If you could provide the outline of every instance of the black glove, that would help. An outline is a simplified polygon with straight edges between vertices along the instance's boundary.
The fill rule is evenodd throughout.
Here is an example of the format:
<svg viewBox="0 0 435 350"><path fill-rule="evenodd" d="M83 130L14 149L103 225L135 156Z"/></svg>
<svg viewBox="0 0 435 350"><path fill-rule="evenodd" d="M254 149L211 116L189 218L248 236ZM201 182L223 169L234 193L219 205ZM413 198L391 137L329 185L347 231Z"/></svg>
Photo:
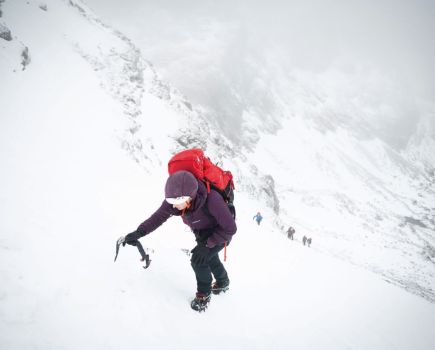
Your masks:
<svg viewBox="0 0 435 350"><path fill-rule="evenodd" d="M137 240L143 236L137 231L135 231L126 235L124 239L123 246L125 246L125 244L133 245L134 246L136 245L136 241L139 241Z"/></svg>
<svg viewBox="0 0 435 350"><path fill-rule="evenodd" d="M207 262L208 261L208 257L210 250L205 244L198 243L197 246L192 249L191 254L192 252L191 262L196 265L201 265Z"/></svg>

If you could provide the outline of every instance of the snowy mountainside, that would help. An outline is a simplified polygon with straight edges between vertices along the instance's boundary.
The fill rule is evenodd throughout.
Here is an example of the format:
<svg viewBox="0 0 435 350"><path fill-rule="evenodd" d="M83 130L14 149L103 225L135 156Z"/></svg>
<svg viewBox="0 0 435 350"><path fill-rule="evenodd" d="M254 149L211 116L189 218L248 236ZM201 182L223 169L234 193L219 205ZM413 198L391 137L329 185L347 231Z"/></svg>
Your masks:
<svg viewBox="0 0 435 350"><path fill-rule="evenodd" d="M423 129L424 118L413 124L402 122L412 114L419 118L426 113L429 119L434 111L428 105L426 109L416 103L387 76L365 67L346 74L334 67L322 75L316 75L301 71L286 73L272 62L248 55L240 57L254 78L248 81L237 79L237 73L228 89L228 109L221 111L187 102L177 91L159 96L169 103L187 119L188 126L171 135L181 147L198 146L208 149L213 156L235 171L238 188L260 198L266 207L271 208L277 224L283 228L291 222L298 222L302 229L315 236L323 250L369 268L411 291L434 300L434 232L433 177L431 170L435 164L430 157L431 152L416 151L430 148L433 138L426 132L425 137L415 136L414 124ZM152 137L145 118L138 117L137 122L139 144ZM213 122L216 117L227 121L232 112L236 121L239 114L243 114L241 126L235 122ZM398 124L396 136L390 138L388 129ZM406 141L413 138L416 144L413 152ZM414 161L409 161L409 153L414 154ZM172 104L174 98L185 102ZM241 136L234 138L234 131ZM292 203L290 208L284 203Z"/></svg>
<svg viewBox="0 0 435 350"><path fill-rule="evenodd" d="M104 91L116 101L124 116L120 121L122 127L116 130L120 144L140 166L148 172L161 172L161 167L165 168L167 159L161 159L160 154L170 155L177 150L187 147L201 147L216 161L231 169L241 185L238 190L247 190L277 207L277 199L270 178L248 160L240 149L227 139L218 127L216 119L200 106L195 107L177 90L161 79L151 64L143 58L139 49L125 35L105 24L81 1L46 1L42 10L39 2L26 1L4 2L3 9L6 14L4 22L6 27L12 31L14 40L7 42L1 41L6 55L11 55L8 62L15 66L4 67L5 71L16 71L15 67L20 67L20 56L11 49L16 46L15 52L29 46L30 57L50 58L44 56L50 46L47 41L61 42L72 55L81 57L96 74ZM43 28L45 25L52 30L47 34L41 30L33 36L30 28ZM256 178L244 175L245 166L256 170ZM31 26L27 26L18 18L32 18ZM157 120L165 121L163 130ZM33 67L38 67L38 61Z"/></svg>
<svg viewBox="0 0 435 350"><path fill-rule="evenodd" d="M232 80L235 84L231 102L243 107L234 111L236 119L242 115L240 145L249 159L260 160L245 173L255 177L258 168L269 174L267 178L275 190L271 196L276 198L265 203L277 213L277 225L284 231L292 223L302 235L313 235L322 250L378 272L388 280L430 300L435 301L435 191L434 160L435 139L433 131L435 123L435 106L431 100L414 94L405 80L369 64L351 64L338 61L323 71L317 72L277 65L281 60L254 59L254 55L244 52L243 67L248 67ZM258 72L248 88L242 84L252 72ZM275 52L268 52L265 56L274 57Z"/></svg>
<svg viewBox="0 0 435 350"><path fill-rule="evenodd" d="M434 168L432 147L434 141L424 108L416 109L417 123L416 132L407 130L410 135L402 140L402 147L384 137L381 123L372 121L387 107L372 105L372 115L354 116L367 105L356 95L345 104L338 92L319 87L316 92L322 91L324 97L313 104L316 94L301 88L304 84L293 86L293 103L289 103L286 110L288 117L282 121L282 129L275 135L261 137L256 153L260 159L271 159L267 166L278 185L277 191L282 210L280 215L284 222L294 222L301 233L315 236L321 249L377 272L388 280L433 301L435 296L435 258L434 254L435 240L435 207ZM392 103L389 109L401 107ZM367 96L374 91L366 91ZM304 93L297 93L300 88Z"/></svg>
<svg viewBox="0 0 435 350"><path fill-rule="evenodd" d="M46 2L47 9L43 15L52 17L59 6L65 7L63 17L70 19L62 23L63 41L71 46L90 66L95 71L101 82L101 86L117 101L124 114L124 131L118 131L118 136L123 148L148 172L165 166L166 160L161 160L157 154L170 154L181 148L190 147L200 147L207 150L208 155L221 164L227 159L241 159L240 163L246 163L246 159L241 151L221 133L216 120L200 107L195 107L178 91L161 79L151 64L143 58L138 48L125 35L105 24L81 1L70 0L59 4ZM260 180L244 178L242 188L249 189L270 203L277 200L268 194L273 192L273 186L269 183L267 175L261 175L261 171L257 170ZM38 3L21 3L22 8L13 7L19 15L36 8ZM232 168L236 176L243 177L237 161L223 165ZM167 118L165 130L156 128L159 124L154 122L154 118ZM25 42L25 38L18 38L11 43ZM65 12L68 7L71 11Z"/></svg>
<svg viewBox="0 0 435 350"><path fill-rule="evenodd" d="M260 160L245 173L255 178L258 169L269 174L266 179L274 189L265 203L277 213L277 225L284 231L292 223L302 235L312 235L323 250L379 273L386 279L430 300L435 301L435 170L434 148L435 105L427 98L419 98L402 79L367 64L341 66L341 62L337 62L322 73L299 69L288 70L268 60L256 60L246 52L246 74L258 72L249 89L244 84L243 75L238 82L244 88L235 91L231 99L236 100L242 111L235 110L235 118L242 114L240 145L249 159Z"/></svg>
<svg viewBox="0 0 435 350"><path fill-rule="evenodd" d="M382 139L383 133L374 121L378 112L386 109L382 104L365 115L358 114L374 97L368 93L362 101L351 94L343 97L324 81L342 81L347 78L330 71L323 80L318 81L304 71L272 83L265 65L247 96L238 92L240 111L244 115L239 142L235 143L216 119L218 115L205 106L195 105L169 84L163 81L153 67L129 38L102 22L82 1L63 2L47 1L44 11L37 2L3 2L4 26L10 29L15 39L1 42L9 65L3 68L25 74L24 68L40 67L37 57L43 58L45 44L40 38L49 39L42 31L34 38L18 17L34 16L34 28L42 28L49 18L52 28L62 28L55 33L50 32L51 40L62 43L74 55L80 57L97 76L100 84L116 104L124 117L118 120L117 136L121 145L140 166L150 173L161 173L167 162L163 156L185 147L198 146L204 148L211 157L236 173L237 191L246 192L257 198L266 217L283 229L291 223L299 233L313 236L319 249L381 273L385 278L434 301L433 208L432 137L424 126L419 129L425 138L415 136L405 150L399 152ZM36 60L22 64L25 47ZM260 71L261 65L252 61L252 71ZM377 130L377 137L372 138L373 130ZM267 101L261 98L267 90ZM164 121L164 129L156 120ZM61 13L62 21L56 19Z"/></svg>
<svg viewBox="0 0 435 350"><path fill-rule="evenodd" d="M87 29L100 32L102 27L106 32L105 40L109 45L99 42L97 46L93 40L88 47L79 39L75 45L80 54L89 62L100 78L103 86L114 98L120 102L129 123L127 130L121 137L123 146L137 162L149 171L154 166L165 166L165 159L163 162L155 155L164 152L171 153L187 147L201 147L217 162L231 168L237 177L243 178L241 189L248 190L253 194L257 194L273 207L278 208L278 200L274 192L274 185L270 181L270 177L257 169L257 179L252 179L243 176L243 171L239 169L238 163L246 163L247 160L242 151L235 146L233 142L222 133L215 116L200 106L194 106L176 89L161 79L152 65L144 59L137 47L126 37L122 33L107 26L81 2L68 2L79 10L80 14L92 24L97 24ZM160 103L156 99L163 101L158 110L158 118L167 117L166 130L155 129L153 107ZM166 134L166 142L164 143L161 136L162 132ZM120 43L118 48L113 47L113 41ZM248 166L252 168L256 166L248 161ZM178 119L175 125L172 119Z"/></svg>
<svg viewBox="0 0 435 350"><path fill-rule="evenodd" d="M0 347L7 349L114 349L144 346L161 349L192 349L200 343L209 344L210 349L288 349L409 348L432 349L434 344L434 304L381 280L377 275L327 255L345 239L350 243L356 241L347 235L336 241L331 239L345 231L333 226L327 234L315 231L323 222L313 222L313 212L332 225L336 209L345 205L355 213L354 198L339 197L344 205L335 207L340 187L338 183L324 184L324 173L332 172L318 152L329 145L323 134L300 117L282 121L282 129L274 136L255 133L262 138L250 141L250 147L234 146L218 129L205 108L194 106L168 84L163 82L130 42L104 24L79 1L52 1L7 0L1 3L0 23L11 31L12 41L0 39L0 158L2 166L0 184ZM180 220L171 219L157 232L142 239L144 245L154 249L151 268L142 270L136 249L123 246L117 261L113 262L115 238L133 230L161 203L168 155L176 149L201 144L216 159L235 172L237 187L238 231L228 250L227 268L231 274L231 290L225 295L214 297L206 313L197 315L188 305L195 292L195 280L186 255L181 249L189 249L195 245L193 236ZM287 240L276 227L274 212L280 212L281 225L294 224L298 231L294 243ZM342 147L330 145L325 157L334 159L336 152L353 144L342 132ZM304 228L309 235L315 234L312 248L303 247L299 240ZM352 190L352 177L344 170L330 175L328 182L337 175ZM260 208L266 220L258 227L252 220L252 215ZM354 246L341 244L340 260L349 256ZM21 63L25 46L29 50L25 68ZM285 128L296 130L297 137L289 138ZM290 141L299 147L285 147ZM270 208L263 210L265 201ZM419 289L424 281L418 280Z"/></svg>

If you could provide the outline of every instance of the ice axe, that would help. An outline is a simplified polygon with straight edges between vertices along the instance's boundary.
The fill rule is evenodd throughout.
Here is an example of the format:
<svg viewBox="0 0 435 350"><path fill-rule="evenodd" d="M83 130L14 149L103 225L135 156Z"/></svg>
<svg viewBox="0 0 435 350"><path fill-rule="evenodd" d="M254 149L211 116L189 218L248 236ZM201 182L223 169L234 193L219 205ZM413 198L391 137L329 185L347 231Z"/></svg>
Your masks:
<svg viewBox="0 0 435 350"><path fill-rule="evenodd" d="M145 266L142 267L146 269L150 266L151 260L149 259L149 255L145 253L145 251L142 245L139 241L140 240L135 240L137 241L129 242L130 245L136 246L141 256L141 261L145 261ZM114 261L115 262L117 258L119 251L119 249L121 245L125 246L126 242L125 241L125 236L122 236L117 240L116 245L116 253Z"/></svg>

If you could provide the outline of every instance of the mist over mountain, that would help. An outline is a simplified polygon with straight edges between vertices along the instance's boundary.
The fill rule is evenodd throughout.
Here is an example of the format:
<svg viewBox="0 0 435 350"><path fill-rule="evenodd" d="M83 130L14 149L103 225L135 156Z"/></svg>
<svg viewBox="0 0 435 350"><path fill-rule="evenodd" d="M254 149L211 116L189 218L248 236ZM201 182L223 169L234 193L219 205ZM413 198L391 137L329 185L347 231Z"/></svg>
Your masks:
<svg viewBox="0 0 435 350"><path fill-rule="evenodd" d="M314 99L322 96L343 110L334 111L339 122L354 121L346 127L355 132L380 137L394 147L404 148L422 116L433 110L433 106L422 106L423 102L433 103L434 97L434 72L432 63L435 53L433 17L435 13L433 4L427 1L405 1L398 4L391 1L282 1L260 2L239 1L235 4L229 1L215 2L205 1L155 2L128 0L120 6L116 1L90 0L89 4L104 18L132 38L146 57L154 63L162 75L193 101L211 110L227 133L240 141L239 132L253 115L263 121L262 129L274 131L284 110L278 101L292 107L299 98L290 88L302 89ZM313 101L297 101L306 109L296 113L308 115ZM315 118L332 118L321 110ZM334 125L337 121L331 120L329 124Z"/></svg>

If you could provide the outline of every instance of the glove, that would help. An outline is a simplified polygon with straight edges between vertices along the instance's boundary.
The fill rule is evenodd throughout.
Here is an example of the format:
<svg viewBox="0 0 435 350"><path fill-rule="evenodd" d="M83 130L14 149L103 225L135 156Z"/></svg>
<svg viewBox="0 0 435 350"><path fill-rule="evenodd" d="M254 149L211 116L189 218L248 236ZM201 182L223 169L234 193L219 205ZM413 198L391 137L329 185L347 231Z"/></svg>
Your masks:
<svg viewBox="0 0 435 350"><path fill-rule="evenodd" d="M136 241L139 241L137 240L143 236L137 231L135 231L126 235L124 239L123 246L125 246L125 244L133 245L134 246L136 245Z"/></svg>
<svg viewBox="0 0 435 350"><path fill-rule="evenodd" d="M198 243L198 245L192 249L191 254L192 252L191 262L195 265L200 265L204 264L208 261L208 257L210 250L210 249L203 244Z"/></svg>

